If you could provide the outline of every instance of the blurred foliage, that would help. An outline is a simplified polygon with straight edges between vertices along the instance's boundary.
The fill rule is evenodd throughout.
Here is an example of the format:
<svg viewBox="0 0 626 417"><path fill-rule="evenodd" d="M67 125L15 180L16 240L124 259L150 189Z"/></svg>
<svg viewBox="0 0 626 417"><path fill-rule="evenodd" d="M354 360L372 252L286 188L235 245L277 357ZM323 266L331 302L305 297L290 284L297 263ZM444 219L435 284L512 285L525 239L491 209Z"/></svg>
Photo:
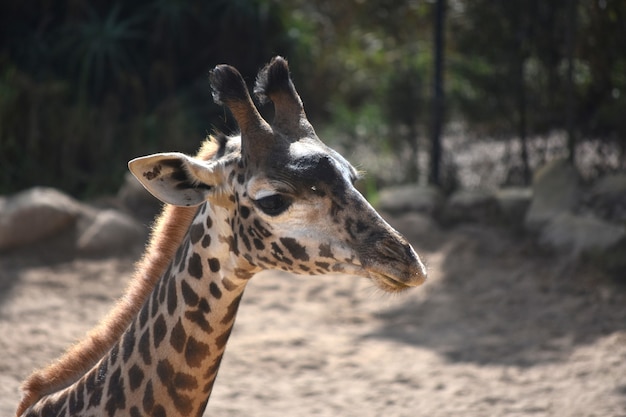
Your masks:
<svg viewBox="0 0 626 417"><path fill-rule="evenodd" d="M0 194L12 192L37 184L55 186L80 197L114 191L123 177L128 159L139 155L160 150L180 150L193 153L202 139L214 126L227 129L224 111L212 104L207 77L210 68L219 63L226 62L236 65L251 83L261 64L275 53L290 55L292 45L287 37L279 5L269 1L237 1L165 0L110 3L102 0L42 1L4 1L0 7L0 29L3 42L0 51Z"/></svg>
<svg viewBox="0 0 626 417"><path fill-rule="evenodd" d="M313 123L346 149L364 143L382 151L418 151L429 131L432 82L432 48L433 2L410 0L147 0L111 3L105 0L4 1L0 6L0 195L38 184L55 186L80 197L116 190L129 158L150 152L170 150L193 152L208 131L232 127L225 111L212 103L206 74L216 64L226 62L238 67L248 82L253 84L256 71L276 53L289 58L294 78ZM445 85L447 119L463 121L471 133L509 138L518 138L522 113L529 136L566 129L568 108L572 108L576 137L613 141L626 148L626 8L625 0L497 0L448 0ZM568 33L573 33L572 86L568 81ZM406 180L414 180L416 166L406 167ZM568 11L575 4L575 20Z"/></svg>

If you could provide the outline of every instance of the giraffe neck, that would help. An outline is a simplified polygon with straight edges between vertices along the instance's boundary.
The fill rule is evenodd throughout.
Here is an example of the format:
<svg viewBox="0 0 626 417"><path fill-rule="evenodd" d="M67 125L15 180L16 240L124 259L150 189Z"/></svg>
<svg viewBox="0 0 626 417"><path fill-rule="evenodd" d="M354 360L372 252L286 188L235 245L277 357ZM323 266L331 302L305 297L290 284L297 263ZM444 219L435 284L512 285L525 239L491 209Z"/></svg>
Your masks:
<svg viewBox="0 0 626 417"><path fill-rule="evenodd" d="M220 224L227 230L227 222L200 221L203 216L197 216L174 259L121 338L95 366L74 384L58 392L43 398L27 411L27 416L52 415L129 415L133 416L152 415L173 415L190 416L201 415L210 395L247 281L256 271L248 263L246 268L232 263L228 234L218 230ZM209 253L223 255L212 258Z"/></svg>
<svg viewBox="0 0 626 417"><path fill-rule="evenodd" d="M93 367L117 341L134 318L173 258L176 251L185 237L190 225L197 214L197 207L184 207L166 206L155 221L147 248L135 271L134 276L124 294L107 316L78 343L72 346L60 357L48 366L33 372L24 382L22 386L23 396L15 412L18 416L43 397L61 390L75 382ZM211 160L225 144L225 137L209 137L202 145L196 156L202 160Z"/></svg>

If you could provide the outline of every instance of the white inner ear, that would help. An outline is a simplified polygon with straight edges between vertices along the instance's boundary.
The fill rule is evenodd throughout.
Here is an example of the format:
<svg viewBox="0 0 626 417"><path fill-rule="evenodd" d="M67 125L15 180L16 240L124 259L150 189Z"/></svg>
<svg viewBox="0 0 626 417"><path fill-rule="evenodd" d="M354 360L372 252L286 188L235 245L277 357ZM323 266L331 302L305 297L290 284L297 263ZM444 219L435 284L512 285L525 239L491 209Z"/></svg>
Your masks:
<svg viewBox="0 0 626 417"><path fill-rule="evenodd" d="M129 162L129 169L145 188L158 199L166 203L179 206L194 206L203 203L211 193L209 186L196 186L198 179L196 175L197 171L204 169L209 170L209 168L193 161L193 159L183 154L177 153L163 153L134 159ZM179 167L171 162L177 160ZM187 169L191 165L195 169Z"/></svg>

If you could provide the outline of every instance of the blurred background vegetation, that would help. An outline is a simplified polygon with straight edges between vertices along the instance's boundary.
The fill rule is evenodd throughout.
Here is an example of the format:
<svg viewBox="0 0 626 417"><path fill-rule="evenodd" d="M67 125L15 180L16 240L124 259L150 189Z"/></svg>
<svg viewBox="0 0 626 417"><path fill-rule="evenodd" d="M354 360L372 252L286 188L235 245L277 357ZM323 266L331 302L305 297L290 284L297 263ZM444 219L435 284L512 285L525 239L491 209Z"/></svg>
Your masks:
<svg viewBox="0 0 626 417"><path fill-rule="evenodd" d="M87 197L116 191L122 179L127 160L146 153L171 150L194 152L203 138L214 129L230 129L227 113L211 101L207 75L212 66L225 62L237 67L251 85L259 68L277 53L287 57L309 116L322 139L349 152L362 143L379 153L400 155L395 181L442 181L432 170L432 158L418 158L419 151L431 155L439 143L441 133L460 125L464 139L486 137L518 144L519 154L509 169L520 172L517 183L529 181L528 138L546 137L558 131L566 137L571 158L576 147L590 140L611 145L623 167L626 131L626 0L434 0L430 1L388 0L140 0L129 2L95 0L4 0L0 6L0 194L11 193L36 184L57 187L77 197ZM437 78L438 55L442 77Z"/></svg>

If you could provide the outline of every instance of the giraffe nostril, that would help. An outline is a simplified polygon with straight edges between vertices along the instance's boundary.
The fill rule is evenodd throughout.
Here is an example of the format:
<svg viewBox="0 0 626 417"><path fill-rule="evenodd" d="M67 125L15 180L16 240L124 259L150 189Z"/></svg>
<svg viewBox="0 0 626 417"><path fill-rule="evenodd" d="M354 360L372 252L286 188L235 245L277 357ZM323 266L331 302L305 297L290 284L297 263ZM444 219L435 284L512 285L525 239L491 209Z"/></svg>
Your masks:
<svg viewBox="0 0 626 417"><path fill-rule="evenodd" d="M408 244L403 244L394 240L384 240L376 243L377 249L382 255L395 261L413 261L414 256L413 258L412 254L413 252Z"/></svg>
<svg viewBox="0 0 626 417"><path fill-rule="evenodd" d="M383 280L389 284L396 287L394 290L418 286L425 282L427 278L427 273L426 268L419 257L410 244L401 238L396 239L392 238L381 239L374 244L372 248L376 251L371 259L370 266L370 270L377 274L384 276Z"/></svg>

